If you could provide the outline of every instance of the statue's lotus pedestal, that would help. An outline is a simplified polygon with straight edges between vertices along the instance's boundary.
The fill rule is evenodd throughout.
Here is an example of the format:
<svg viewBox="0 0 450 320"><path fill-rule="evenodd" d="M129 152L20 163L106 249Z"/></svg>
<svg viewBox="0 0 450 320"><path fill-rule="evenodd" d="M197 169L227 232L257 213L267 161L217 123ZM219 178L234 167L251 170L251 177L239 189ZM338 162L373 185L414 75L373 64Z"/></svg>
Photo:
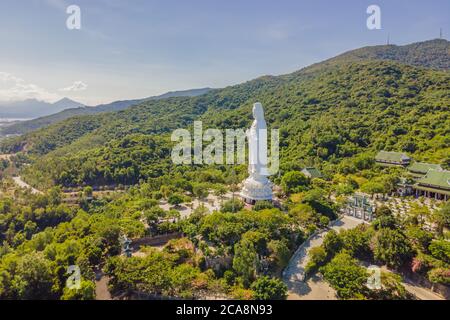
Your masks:
<svg viewBox="0 0 450 320"><path fill-rule="evenodd" d="M273 194L272 189L272 183L265 177L260 177L257 179L251 176L243 181L243 187L241 191L240 195L246 203L253 204L257 201L262 201L266 200L268 201L272 201Z"/></svg>

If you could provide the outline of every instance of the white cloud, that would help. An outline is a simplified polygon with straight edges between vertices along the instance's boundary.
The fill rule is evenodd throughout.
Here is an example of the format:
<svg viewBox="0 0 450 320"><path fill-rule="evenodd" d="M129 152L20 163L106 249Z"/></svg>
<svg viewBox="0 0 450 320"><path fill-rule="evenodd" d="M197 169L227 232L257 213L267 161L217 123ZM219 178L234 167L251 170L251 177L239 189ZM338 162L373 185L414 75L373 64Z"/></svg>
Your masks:
<svg viewBox="0 0 450 320"><path fill-rule="evenodd" d="M81 81L75 81L73 84L67 87L61 89L58 91L69 92L74 92L83 91L87 89L88 85Z"/></svg>
<svg viewBox="0 0 450 320"><path fill-rule="evenodd" d="M15 76L9 73L4 72L0 72L0 101L13 101L31 99L36 99L41 101L45 101L52 102L61 99L59 95L52 93L42 88L35 84L28 83L23 79Z"/></svg>

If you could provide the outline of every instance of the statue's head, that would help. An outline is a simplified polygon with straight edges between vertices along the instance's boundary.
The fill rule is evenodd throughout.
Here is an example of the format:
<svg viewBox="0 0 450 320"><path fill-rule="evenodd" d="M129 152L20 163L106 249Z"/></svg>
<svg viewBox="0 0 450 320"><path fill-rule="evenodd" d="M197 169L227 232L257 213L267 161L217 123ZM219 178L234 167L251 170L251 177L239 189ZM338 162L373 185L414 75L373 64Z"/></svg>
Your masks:
<svg viewBox="0 0 450 320"><path fill-rule="evenodd" d="M255 120L264 120L264 113L263 108L261 103L258 102L253 105L253 115Z"/></svg>

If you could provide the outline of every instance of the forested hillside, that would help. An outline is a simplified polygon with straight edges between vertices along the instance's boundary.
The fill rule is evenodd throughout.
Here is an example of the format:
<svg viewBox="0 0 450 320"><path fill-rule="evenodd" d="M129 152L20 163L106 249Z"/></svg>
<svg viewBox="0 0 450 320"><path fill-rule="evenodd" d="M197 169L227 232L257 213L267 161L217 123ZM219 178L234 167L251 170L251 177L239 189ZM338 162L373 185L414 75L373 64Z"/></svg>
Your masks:
<svg viewBox="0 0 450 320"><path fill-rule="evenodd" d="M33 164L26 173L31 182L47 186L55 183L64 185L118 183L132 184L153 175L145 162L133 152L133 146L123 143L137 137L136 148L150 150L141 144L146 138L131 135L163 134L156 140L167 139L172 129L189 126L194 119L202 119L205 126L225 129L249 126L251 119L251 106L256 101L262 102L265 108L267 121L270 127L281 129L282 168L286 170L307 165L316 165L330 174L352 164L353 159L365 153L370 155L381 149L404 151L412 155L417 159L448 164L450 151L450 76L448 72L416 67L393 61L364 60L359 53L358 59L350 58L356 51L285 76L266 76L238 85L210 92L198 97L165 99L160 101L147 101L140 105L119 112L72 118L49 127L2 143L4 151L15 152L25 147ZM448 48L449 42L437 41L407 46L409 55L396 55L394 61L404 58L406 62L417 56L416 61L424 61L422 47L429 48L434 43L438 52L444 43ZM440 56L430 55L426 67L433 61L440 66L444 66L449 55ZM128 150L118 162L107 154L122 154L124 148ZM360 49L364 52L375 52L379 57L380 47ZM161 161L167 161L168 154L163 151ZM153 164L159 159L153 158Z"/></svg>
<svg viewBox="0 0 450 320"><path fill-rule="evenodd" d="M310 249L303 280L320 275L341 299L411 299L400 275L410 271L435 285L449 285L449 252L450 204L431 199L407 197L393 197L374 209L372 221L346 231L334 232L330 225L348 205L350 196L359 191L374 199L395 193L400 182L408 178L405 168L377 166L373 157L378 150L403 151L416 159L450 166L450 72L442 65L449 56L430 55L427 59L420 43L409 47L408 55L391 55L390 48L365 48L366 58L354 52L283 76L265 76L237 85L211 91L201 96L150 100L118 112L73 117L36 131L3 142L1 147L6 154L0 160L0 299L94 299L101 289L117 299L139 297L197 299L215 298L272 300L287 298L288 288L281 279L291 258L302 243L318 230L325 232L323 244ZM280 128L281 173L272 177L277 202L257 201L253 207L246 206L236 195L241 181L248 176L247 165L174 165L171 160L171 132L177 128L191 128L193 120L202 120L204 128L248 128L253 120L251 109L255 101L263 103L268 128ZM383 270L380 290L368 290L366 265L384 265L395 274ZM66 287L67 266L79 266L82 278L79 290ZM309 178L300 171L305 165L317 167L323 174L323 178ZM20 188L27 183L39 190ZM436 50L444 42L436 41Z"/></svg>
<svg viewBox="0 0 450 320"><path fill-rule="evenodd" d="M389 45L383 45L370 47L366 47L354 50L348 52L326 61L325 63L346 60L364 60L371 59L396 61L414 66L445 70L450 70L450 53L449 42L444 39L435 39L427 41L415 43L403 46Z"/></svg>

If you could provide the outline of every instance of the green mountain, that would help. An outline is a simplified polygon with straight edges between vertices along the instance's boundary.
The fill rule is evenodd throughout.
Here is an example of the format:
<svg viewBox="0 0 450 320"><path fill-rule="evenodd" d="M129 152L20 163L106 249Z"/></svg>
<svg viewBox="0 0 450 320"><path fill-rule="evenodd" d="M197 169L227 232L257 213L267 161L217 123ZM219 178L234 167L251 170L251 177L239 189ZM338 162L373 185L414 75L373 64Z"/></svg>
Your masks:
<svg viewBox="0 0 450 320"><path fill-rule="evenodd" d="M251 122L251 106L256 101L262 102L265 108L268 125L281 130L281 163L283 171L307 165L317 166L327 174L339 171L350 172L363 164L365 155L369 156L382 149L405 151L419 160L447 162L450 151L450 104L449 41L435 40L401 47L381 46L358 49L290 74L276 77L266 76L234 86L214 90L197 97L181 97L145 102L122 111L89 116L74 117L20 137L2 142L2 149L9 152L25 150L33 164L24 172L30 182L45 185L54 183L66 185L123 183L130 184L149 177L156 177L171 170L169 133L176 128L189 126L195 118L203 120L205 126L220 128L247 127ZM429 57L423 47L431 51Z"/></svg>
<svg viewBox="0 0 450 320"><path fill-rule="evenodd" d="M445 70L450 70L450 53L449 42L444 39L436 39L433 40L415 43L403 46L389 45L383 45L371 47L367 47L351 51L335 58L331 60L340 60L344 59L355 60L361 60L372 59L396 61L402 63L414 66Z"/></svg>
<svg viewBox="0 0 450 320"><path fill-rule="evenodd" d="M75 116L88 115L122 110L134 105L141 103L147 100L159 100L174 97L192 97L204 94L211 90L210 88L199 88L201 89L196 89L177 91L172 91L161 95L143 99L117 101L107 104L103 104L92 107L86 106L68 108L68 104L65 109L57 113L49 115L26 121L18 122L0 129L0 135L14 135L27 133L49 125Z"/></svg>

